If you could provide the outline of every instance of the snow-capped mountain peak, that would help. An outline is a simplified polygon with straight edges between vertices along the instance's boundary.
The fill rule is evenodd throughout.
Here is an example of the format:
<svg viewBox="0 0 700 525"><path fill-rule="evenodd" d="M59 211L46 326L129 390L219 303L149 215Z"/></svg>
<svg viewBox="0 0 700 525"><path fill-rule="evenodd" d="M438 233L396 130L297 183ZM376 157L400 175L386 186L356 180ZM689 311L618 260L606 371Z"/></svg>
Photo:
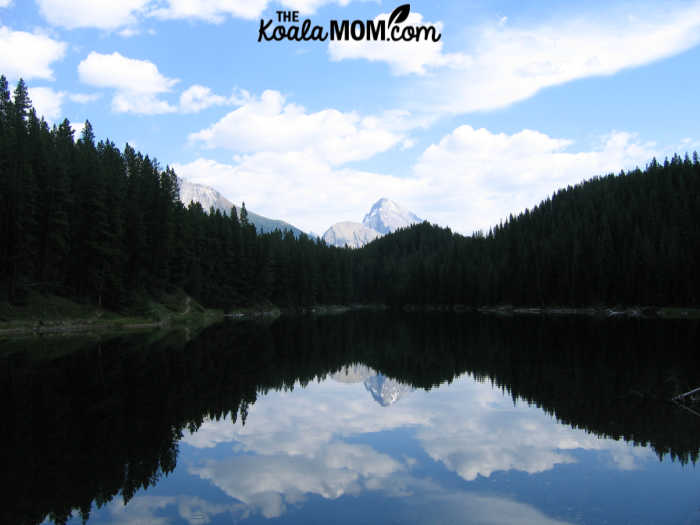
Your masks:
<svg viewBox="0 0 700 525"><path fill-rule="evenodd" d="M420 218L410 211L391 200L386 198L380 198L372 207L369 213L365 215L362 224L383 234L391 233L400 228L410 226L411 224L423 222Z"/></svg>

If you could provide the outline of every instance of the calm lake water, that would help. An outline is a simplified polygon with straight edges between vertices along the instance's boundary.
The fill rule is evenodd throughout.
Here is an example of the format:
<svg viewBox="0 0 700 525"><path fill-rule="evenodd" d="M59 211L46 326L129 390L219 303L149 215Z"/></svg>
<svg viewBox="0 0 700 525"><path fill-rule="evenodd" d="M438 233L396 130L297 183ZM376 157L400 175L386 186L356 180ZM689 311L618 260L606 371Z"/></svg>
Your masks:
<svg viewBox="0 0 700 525"><path fill-rule="evenodd" d="M6 483L1 523L217 524L222 523L423 523L427 524L700 523L700 470L695 466L700 443L700 410L691 399L682 408L669 401L673 396L700 386L699 324L694 322L486 317L466 315L350 314L316 318L283 318L271 324L223 323L188 338L182 333L122 337L101 342L70 339L35 343L30 353L22 352L23 342L1 347L2 464Z"/></svg>

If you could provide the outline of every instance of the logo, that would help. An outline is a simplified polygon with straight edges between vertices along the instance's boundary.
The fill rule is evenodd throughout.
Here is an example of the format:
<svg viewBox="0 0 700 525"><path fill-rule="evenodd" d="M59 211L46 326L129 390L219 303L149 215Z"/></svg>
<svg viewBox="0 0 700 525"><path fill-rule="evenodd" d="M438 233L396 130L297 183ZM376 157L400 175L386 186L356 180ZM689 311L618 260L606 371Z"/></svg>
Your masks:
<svg viewBox="0 0 700 525"><path fill-rule="evenodd" d="M393 10L388 19L378 17L372 20L330 20L328 29L318 25L313 25L309 18L299 21L299 11L276 11L277 19L277 25L273 25L273 19L261 19L258 34L258 42L267 41L325 41L329 39L333 41L375 41L398 42L414 42L427 41L438 42L442 35L438 32L436 27L431 25L410 25L405 23L410 15L410 4L403 4Z"/></svg>

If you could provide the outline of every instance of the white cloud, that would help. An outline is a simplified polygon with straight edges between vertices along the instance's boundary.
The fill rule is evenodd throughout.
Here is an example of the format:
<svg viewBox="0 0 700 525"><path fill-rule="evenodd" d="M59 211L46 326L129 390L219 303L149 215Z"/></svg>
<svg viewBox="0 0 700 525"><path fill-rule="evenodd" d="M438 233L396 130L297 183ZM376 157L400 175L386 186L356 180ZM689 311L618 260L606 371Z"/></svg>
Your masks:
<svg viewBox="0 0 700 525"><path fill-rule="evenodd" d="M73 93L75 94L70 94L68 98L72 101L77 103L84 104L88 103L93 102L101 98L101 93L93 93L89 94L81 93Z"/></svg>
<svg viewBox="0 0 700 525"><path fill-rule="evenodd" d="M81 135L85 127L85 122L71 122L71 128L73 129L74 133L74 138L80 138Z"/></svg>
<svg viewBox="0 0 700 525"><path fill-rule="evenodd" d="M157 114L168 113L177 111L176 107L165 101L158 98L159 94L168 93L179 80L168 78L159 72L157 66L150 61L127 58L116 52L109 54L101 54L93 51L78 65L78 70L81 81L92 86L117 89L112 102L112 109L117 112L128 112L140 114Z"/></svg>
<svg viewBox="0 0 700 525"><path fill-rule="evenodd" d="M190 163L172 165L179 175L193 182L214 186L226 196L235 202L245 201L249 208L268 217L283 218L305 231L323 232L332 224L341 220L360 220L371 204L381 195L390 195L399 202L405 202L406 195L419 193L413 181L376 173L349 169L337 169L310 152L265 152L237 157L235 164L226 164L203 158L198 159Z"/></svg>
<svg viewBox="0 0 700 525"><path fill-rule="evenodd" d="M622 132L614 132L603 138L598 146L588 151L569 152L572 142L565 139L557 139L536 131L526 130L510 135L502 133L498 134L464 125L459 127L424 152L414 167L413 176L422 181L425 192L414 197L425 203L425 210L431 219L466 233L479 229L487 230L509 215L532 207L558 189L594 176L644 165L655 153L654 144L640 143L634 135Z"/></svg>
<svg viewBox="0 0 700 525"><path fill-rule="evenodd" d="M198 112L209 107L219 105L224 105L228 103L228 98L212 93L211 89L207 87L199 85L193 85L180 95L180 108L182 112L189 113Z"/></svg>
<svg viewBox="0 0 700 525"><path fill-rule="evenodd" d="M422 89L436 102L433 109L458 113L499 108L530 97L545 87L557 85L585 77L613 74L623 69L643 65L687 50L700 42L700 5L695 3L686 7L673 9L666 5L663 9L646 7L631 14L611 10L567 19L553 20L534 26L506 24L498 22L474 31L473 45L463 52L470 57L459 69L446 69L424 82ZM410 97L416 97L414 85Z"/></svg>
<svg viewBox="0 0 700 525"><path fill-rule="evenodd" d="M214 23L221 23L229 16L238 18L251 19L259 18L268 4L268 0L202 0L195 2L188 0L168 0L165 7L155 9L152 13L155 17L176 19L187 18L199 19Z"/></svg>
<svg viewBox="0 0 700 525"><path fill-rule="evenodd" d="M0 0L0 8L9 7L12 3L13 0Z"/></svg>
<svg viewBox="0 0 700 525"><path fill-rule="evenodd" d="M29 87L29 96L35 109L39 117L43 116L48 122L52 122L62 117L62 104L66 96L66 92L56 91L47 87Z"/></svg>
<svg viewBox="0 0 700 525"><path fill-rule="evenodd" d="M140 34L140 30L134 27L127 27L117 32L119 33L116 33L124 38L130 38L139 34Z"/></svg>
<svg viewBox="0 0 700 525"><path fill-rule="evenodd" d="M468 57L459 53L447 54L442 53L443 40L436 42L431 40L416 42L404 42L337 40L329 42L328 51L331 60L338 61L346 59L365 59L371 61L380 61L388 63L395 74L426 74L429 68L444 67L465 67L469 61ZM422 14L413 12L409 14L408 19L398 26L415 26L419 25L435 27L437 33L442 33L442 23L424 21ZM384 13L377 16L374 20L388 22L389 14Z"/></svg>
<svg viewBox="0 0 700 525"><path fill-rule="evenodd" d="M213 93L211 89L205 86L199 85L193 85L180 94L179 111L183 113L195 113L214 106L241 106L250 103L252 98L249 92L243 89L235 88L230 96L227 97Z"/></svg>
<svg viewBox="0 0 700 525"><path fill-rule="evenodd" d="M0 71L10 79L21 77L25 79L38 78L53 80L53 72L51 68L52 63L63 58L66 51L66 44L52 39L45 35L12 30L2 25L0 29Z"/></svg>
<svg viewBox="0 0 700 525"><path fill-rule="evenodd" d="M364 118L354 112L346 113L331 109L308 114L303 107L287 102L280 92L267 90L260 97L251 99L244 105L228 114L210 127L190 135L190 141L200 141L208 148L221 147L241 153L262 152L288 153L292 152L315 158L319 161L333 165L369 158L394 146L404 138L398 129L399 118L389 113L386 118L378 117Z"/></svg>
<svg viewBox="0 0 700 525"><path fill-rule="evenodd" d="M270 2L267 0L200 0L196 2L189 0L167 0L166 5L152 10L151 15L166 19L198 19L213 23L222 23L228 17L240 18L252 20L262 17ZM314 13L317 9L324 5L333 3L343 6L349 4L351 0L279 0L278 4L283 8L297 10L306 15ZM277 16L272 12L269 16Z"/></svg>
<svg viewBox="0 0 700 525"><path fill-rule="evenodd" d="M169 79L160 73L156 65L149 61L127 58L117 52L110 54L101 54L93 51L79 64L78 71L82 82L98 87L108 87L128 92L155 94L169 91L179 81L176 79Z"/></svg>
<svg viewBox="0 0 700 525"><path fill-rule="evenodd" d="M70 29L81 27L93 27L108 30L112 30L137 22L136 14L144 10L151 0L37 0L40 12L45 19L53 25L64 27Z"/></svg>
<svg viewBox="0 0 700 525"><path fill-rule="evenodd" d="M263 136L246 118L231 124L235 137L231 138L242 150L274 148L277 144L278 150L236 156L232 165L202 158L174 166L179 175L196 182L213 186L237 202L244 200L251 209L268 216L280 217L305 230L324 232L331 224L343 220L360 220L378 196L386 195L412 210L421 217L467 234L479 229L487 230L501 220L535 205L558 189L594 176L645 165L659 151L653 144L643 143L632 133L614 132L602 138L596 146L573 153L574 144L570 140L552 137L536 131L526 130L510 135L462 125L422 153L413 167L400 177L341 167L331 163L333 147L324 147L323 141L329 138L310 134L302 144L300 136L286 139L285 134ZM251 129L251 136L237 137ZM333 130L332 125L322 129Z"/></svg>
<svg viewBox="0 0 700 525"><path fill-rule="evenodd" d="M118 113L132 113L146 115L153 115L169 113L177 112L177 108L168 102L160 99L155 95L146 93L125 92L116 93L112 102L112 109Z"/></svg>

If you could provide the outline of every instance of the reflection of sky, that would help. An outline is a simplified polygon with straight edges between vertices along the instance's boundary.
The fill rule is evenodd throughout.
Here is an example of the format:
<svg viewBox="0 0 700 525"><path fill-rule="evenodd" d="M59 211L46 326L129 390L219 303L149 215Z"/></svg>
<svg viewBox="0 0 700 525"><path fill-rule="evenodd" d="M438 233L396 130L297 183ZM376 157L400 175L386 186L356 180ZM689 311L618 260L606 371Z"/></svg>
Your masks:
<svg viewBox="0 0 700 525"><path fill-rule="evenodd" d="M695 523L700 497L691 487L700 487L694 468L659 461L650 449L602 438L560 424L540 410L517 402L487 384L465 377L428 392L419 389L388 408L375 403L361 383L338 382L331 379L289 392L275 392L260 397L250 409L245 427L227 420L206 422L196 433L184 435L176 472L153 489L139 495L126 507L112 501L96 519L120 523L227 523L242 520L253 522L274 518L303 523L312 518L320 522L394 521L410 523L555 523L576 522Z"/></svg>

